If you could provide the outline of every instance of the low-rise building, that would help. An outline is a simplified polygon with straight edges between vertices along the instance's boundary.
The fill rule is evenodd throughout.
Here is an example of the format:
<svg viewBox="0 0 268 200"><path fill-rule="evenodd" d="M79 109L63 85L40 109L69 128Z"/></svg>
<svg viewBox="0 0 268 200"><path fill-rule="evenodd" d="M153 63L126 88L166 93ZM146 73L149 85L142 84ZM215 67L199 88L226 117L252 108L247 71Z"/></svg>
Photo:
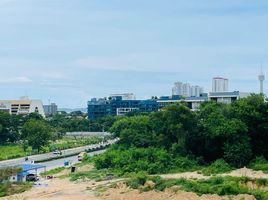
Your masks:
<svg viewBox="0 0 268 200"><path fill-rule="evenodd" d="M242 93L238 91L232 92L210 92L209 94L205 93L201 93L200 96L194 97L186 97L179 95L166 96L162 96L158 98L154 98L146 100L123 100L121 96L114 96L106 98L102 98L98 99L94 98L88 101L88 118L93 119L103 117L107 115L125 115L126 113L135 111L142 112L153 112L158 111L162 109L167 105L176 103L183 102L193 111L198 110L203 102L208 101L215 101L221 103L231 103L238 99L246 97L250 95L250 93Z"/></svg>
<svg viewBox="0 0 268 200"><path fill-rule="evenodd" d="M18 100L0 100L0 111L3 111L13 115L26 115L30 113L37 113L45 117L45 115L42 102L41 100L34 100L30 99L27 97L23 97Z"/></svg>
<svg viewBox="0 0 268 200"><path fill-rule="evenodd" d="M243 93L238 91L234 91L232 92L210 92L209 95L209 100L215 101L221 103L226 103L228 104L233 102L241 98L244 98L250 96L250 93Z"/></svg>
<svg viewBox="0 0 268 200"><path fill-rule="evenodd" d="M167 96L161 97L157 100L158 108L160 110L164 107L170 104L181 102L185 102L190 109L194 111L199 109L201 103L208 100L208 98L206 94L201 94L201 96L197 97L188 97L184 98L180 96L170 96L172 97Z"/></svg>
<svg viewBox="0 0 268 200"><path fill-rule="evenodd" d="M136 110L140 112L150 112L157 111L157 102L155 99L143 100L128 100L130 99L125 100L122 96L111 96L107 98L102 98L98 99L94 98L89 101L88 102L88 117L89 119L93 119L103 117L107 115L124 115L129 112Z"/></svg>
<svg viewBox="0 0 268 200"><path fill-rule="evenodd" d="M207 100L207 95L198 97L189 97L185 98L181 96L177 95L171 96L163 96L159 98L156 98L144 100L123 100L121 96L114 96L106 98L102 98L98 99L94 98L88 101L88 118L93 119L103 117L107 115L124 115L130 112L136 111L141 112L154 112L160 110L167 105L179 102L186 102L187 106L192 110L196 110L200 107L201 103Z"/></svg>

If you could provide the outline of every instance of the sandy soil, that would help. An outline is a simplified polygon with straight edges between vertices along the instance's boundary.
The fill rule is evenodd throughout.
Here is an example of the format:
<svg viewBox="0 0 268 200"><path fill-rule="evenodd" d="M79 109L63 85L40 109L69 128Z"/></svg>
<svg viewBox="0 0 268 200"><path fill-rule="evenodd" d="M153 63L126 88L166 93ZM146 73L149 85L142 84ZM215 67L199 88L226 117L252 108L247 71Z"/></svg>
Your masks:
<svg viewBox="0 0 268 200"><path fill-rule="evenodd" d="M232 172L219 175L220 176L229 176L240 177L245 176L251 178L263 178L268 179L268 174L263 173L262 171L255 171L251 169L245 167L240 169L239 169L232 171ZM204 175L197 172L187 172L183 173L169 174L161 175L162 179L163 178L169 179L172 178L179 179L177 178L195 179L207 179L211 177L209 176L204 176Z"/></svg>
<svg viewBox="0 0 268 200"><path fill-rule="evenodd" d="M245 176L251 178L263 178L268 179L268 174L266 174L261 171L255 171L251 169L249 169L245 167L244 168L238 169L226 174L222 174L222 176L233 176L238 177Z"/></svg>
<svg viewBox="0 0 268 200"><path fill-rule="evenodd" d="M193 193L180 191L176 193L169 191L162 192L152 191L141 193L137 190L130 189L125 186L114 188L108 189L107 191L100 193L100 195L93 190L91 190L99 185L105 185L110 183L108 182L101 182L97 183L91 182L81 182L77 183L71 182L66 179L60 180L62 179L55 178L55 179L43 182L42 186L34 187L28 191L18 195L14 195L9 197L0 198L2 200L151 200L149 199L156 200L195 200L228 200L228 197L220 197L216 195L204 195L200 197ZM242 199L242 197L246 200L255 200L255 198L251 196L247 195L240 195L233 198L234 200L238 200Z"/></svg>
<svg viewBox="0 0 268 200"><path fill-rule="evenodd" d="M15 195L8 197L0 198L0 200L151 200L149 199L158 200L163 200L161 199L170 200L228 200L228 197L221 197L217 195L204 195L200 197L193 193L187 192L179 191L175 193L170 189L164 192L152 191L141 193L137 190L133 190L129 188L121 182L117 182L121 180L116 180L97 182L92 181L82 182L71 182L67 179L55 178L51 180L44 180L40 182L41 184L33 187L32 189L21 194ZM247 176L253 178L268 178L268 175L263 173L259 171L254 171L246 168L242 168L231 172L232 173L224 174L224 176L228 175L235 176ZM209 178L195 172L188 172L186 173L172 174L166 175L162 175L163 178L198 178L196 179ZM238 200L242 199L247 200L254 200L255 198L251 196L247 195L240 195L233 198L234 200ZM110 185L116 182L116 187L114 188L104 187Z"/></svg>
<svg viewBox="0 0 268 200"><path fill-rule="evenodd" d="M186 172L182 173L168 174L160 175L160 176L165 179L177 179L181 178L192 179L207 179L211 177L207 176L204 176L204 175L197 172Z"/></svg>

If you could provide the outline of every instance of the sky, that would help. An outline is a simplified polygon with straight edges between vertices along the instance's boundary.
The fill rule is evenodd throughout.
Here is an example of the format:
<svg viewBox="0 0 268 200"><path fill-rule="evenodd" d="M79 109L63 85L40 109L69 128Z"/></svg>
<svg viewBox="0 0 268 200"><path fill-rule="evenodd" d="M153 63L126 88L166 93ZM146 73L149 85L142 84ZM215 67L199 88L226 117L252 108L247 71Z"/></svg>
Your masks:
<svg viewBox="0 0 268 200"><path fill-rule="evenodd" d="M259 92L259 85L257 77L262 63L264 73L268 73L268 0L250 0L154 0L0 0L0 99L16 99L26 95L34 99L42 99L44 104L51 102L57 103L59 107L67 107L71 108L86 107L88 100L95 97L104 97L114 93L135 92L137 99L146 99L152 96L171 95L171 89L175 81L180 81L204 87L206 92L211 91L212 77L221 76L229 78L229 91L238 90L244 92ZM268 83L265 79L264 89L268 93Z"/></svg>

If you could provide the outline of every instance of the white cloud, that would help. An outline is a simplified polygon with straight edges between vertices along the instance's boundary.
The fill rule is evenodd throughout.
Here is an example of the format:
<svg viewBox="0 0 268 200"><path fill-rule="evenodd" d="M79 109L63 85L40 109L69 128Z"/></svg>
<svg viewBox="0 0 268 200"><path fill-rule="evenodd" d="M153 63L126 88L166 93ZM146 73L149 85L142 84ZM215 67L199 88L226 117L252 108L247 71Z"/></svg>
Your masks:
<svg viewBox="0 0 268 200"><path fill-rule="evenodd" d="M28 77L24 76L21 76L19 77L6 78L2 77L0 79L0 83L28 83L33 82L32 79L31 79Z"/></svg>

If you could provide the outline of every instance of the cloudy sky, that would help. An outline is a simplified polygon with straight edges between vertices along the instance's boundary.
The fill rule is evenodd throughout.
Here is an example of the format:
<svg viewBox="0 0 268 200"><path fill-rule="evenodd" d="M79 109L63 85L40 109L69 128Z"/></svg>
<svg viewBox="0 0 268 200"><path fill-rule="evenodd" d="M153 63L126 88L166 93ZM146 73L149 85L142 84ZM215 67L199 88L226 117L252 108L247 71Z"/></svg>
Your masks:
<svg viewBox="0 0 268 200"><path fill-rule="evenodd" d="M213 76L223 76L230 79L230 90L238 90L248 92L258 92L258 85L257 76L260 70L260 63L263 63L264 72L268 72L268 0L224 0L218 1L210 0L44 0L0 0L0 99L11 99L26 95L32 98L42 99L44 103L55 102L61 107L86 107L87 100L93 97L103 97L112 93L129 92L135 93L137 97L143 99L155 95L170 95L173 82L180 81L201 85L207 91L211 91L211 80ZM266 80L265 91L268 94L268 85Z"/></svg>

